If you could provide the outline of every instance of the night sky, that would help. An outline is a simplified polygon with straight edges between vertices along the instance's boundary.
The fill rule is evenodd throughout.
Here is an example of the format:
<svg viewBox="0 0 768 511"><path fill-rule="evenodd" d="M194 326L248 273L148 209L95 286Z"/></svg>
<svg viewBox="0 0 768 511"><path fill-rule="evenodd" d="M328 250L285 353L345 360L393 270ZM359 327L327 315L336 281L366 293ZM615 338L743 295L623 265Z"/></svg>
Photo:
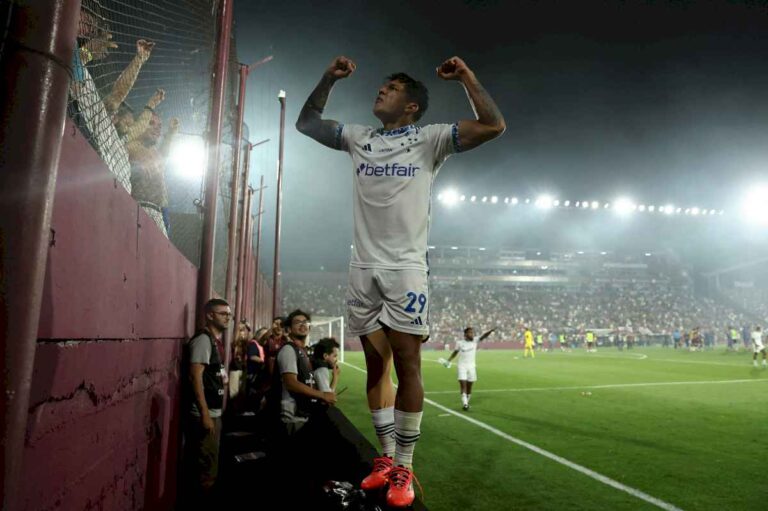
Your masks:
<svg viewBox="0 0 768 511"><path fill-rule="evenodd" d="M708 1L690 2L589 1L533 2L471 1L310 2L236 1L237 52L241 62L250 63L272 54L275 60L253 71L249 80L246 116L253 142L269 137L273 140L253 153L256 177L263 172L268 185L265 221L265 245L273 239L275 167L279 117L278 90L285 89L288 97L283 224L284 270L344 266L351 238L351 165L347 154L325 148L298 133L293 126L302 105L333 57L343 54L357 61L357 72L335 86L324 115L337 121L379 125L371 110L377 88L387 74L402 70L425 82L430 91L430 108L421 123L452 122L473 115L461 85L436 78L434 68L453 54L463 58L497 102L508 124L504 136L471 152L450 158L437 177L436 192L452 187L468 195L533 196L547 192L563 199L611 200L625 194L642 202L683 204L731 210L748 185L768 179L768 9L765 2ZM488 208L485 212L487 246L542 245L547 239L505 236L508 231L526 231L525 218ZM433 211L433 244L482 243L466 214L460 218L436 205ZM732 229L722 219L695 232ZM671 240L652 236L644 240L646 246L663 245ZM591 230L592 243L603 244L599 230ZM653 226L633 234L636 238L654 230Z"/></svg>

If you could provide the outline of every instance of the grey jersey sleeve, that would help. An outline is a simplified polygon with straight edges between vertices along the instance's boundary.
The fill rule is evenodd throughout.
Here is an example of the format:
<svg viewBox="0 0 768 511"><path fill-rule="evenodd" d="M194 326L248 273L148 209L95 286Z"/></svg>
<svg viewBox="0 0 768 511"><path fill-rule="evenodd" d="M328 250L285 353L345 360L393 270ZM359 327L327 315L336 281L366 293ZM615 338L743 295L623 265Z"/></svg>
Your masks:
<svg viewBox="0 0 768 511"><path fill-rule="evenodd" d="M314 375L315 381L317 385L318 390L325 392L332 392L331 383L331 371L326 367L320 367L314 371Z"/></svg>
<svg viewBox="0 0 768 511"><path fill-rule="evenodd" d="M201 334L189 340L190 363L202 364L207 365L210 363L211 351L211 343L209 337L205 334Z"/></svg>
<svg viewBox="0 0 768 511"><path fill-rule="evenodd" d="M280 350L277 356L277 363L279 374L289 373L298 374L296 354L292 348L288 347Z"/></svg>

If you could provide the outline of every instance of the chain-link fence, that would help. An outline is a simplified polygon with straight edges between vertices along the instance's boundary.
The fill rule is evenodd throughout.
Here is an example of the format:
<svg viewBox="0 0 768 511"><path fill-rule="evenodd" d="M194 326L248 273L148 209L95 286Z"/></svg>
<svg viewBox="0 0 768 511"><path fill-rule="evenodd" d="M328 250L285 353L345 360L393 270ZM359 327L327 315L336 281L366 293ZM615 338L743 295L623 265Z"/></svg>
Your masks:
<svg viewBox="0 0 768 511"><path fill-rule="evenodd" d="M129 192L157 225L193 263L199 264L200 244L202 225L199 208L205 164L205 145L203 136L206 130L210 105L211 76L215 34L215 0L83 0L76 47L72 64L74 75L70 88L69 114L120 184Z"/></svg>

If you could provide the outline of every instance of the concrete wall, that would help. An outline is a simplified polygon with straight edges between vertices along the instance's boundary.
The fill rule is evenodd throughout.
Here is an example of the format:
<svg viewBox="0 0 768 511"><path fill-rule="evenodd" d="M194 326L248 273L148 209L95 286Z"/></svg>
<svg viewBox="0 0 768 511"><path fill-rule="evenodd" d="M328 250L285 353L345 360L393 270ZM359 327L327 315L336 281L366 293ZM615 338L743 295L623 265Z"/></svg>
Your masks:
<svg viewBox="0 0 768 511"><path fill-rule="evenodd" d="M25 509L83 510L88 509L170 509L175 499L179 440L180 359L182 343L193 331L197 270L159 231L126 191L119 186L95 152L70 122L65 133L54 203L51 238L32 387L24 463Z"/></svg>

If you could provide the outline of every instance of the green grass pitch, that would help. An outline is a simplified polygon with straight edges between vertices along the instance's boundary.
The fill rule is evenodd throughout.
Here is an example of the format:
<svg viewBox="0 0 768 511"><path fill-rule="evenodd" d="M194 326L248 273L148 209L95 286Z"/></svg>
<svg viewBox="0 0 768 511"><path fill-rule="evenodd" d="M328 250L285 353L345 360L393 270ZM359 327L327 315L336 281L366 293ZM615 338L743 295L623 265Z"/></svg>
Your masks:
<svg viewBox="0 0 768 511"><path fill-rule="evenodd" d="M730 353L721 348L702 353L660 348L640 348L623 352L604 347L597 352L537 352L535 359L524 359L521 351L478 350L478 379L473 390L470 412L462 412L455 367L448 370L435 361L449 352L424 351L422 368L426 396L421 438L415 451L415 472L424 489L424 502L432 510L631 510L654 509L717 510L768 510L768 370L752 368L751 352ZM350 389L339 397L339 407L377 448L365 397L365 378L362 352L346 352L341 385Z"/></svg>

